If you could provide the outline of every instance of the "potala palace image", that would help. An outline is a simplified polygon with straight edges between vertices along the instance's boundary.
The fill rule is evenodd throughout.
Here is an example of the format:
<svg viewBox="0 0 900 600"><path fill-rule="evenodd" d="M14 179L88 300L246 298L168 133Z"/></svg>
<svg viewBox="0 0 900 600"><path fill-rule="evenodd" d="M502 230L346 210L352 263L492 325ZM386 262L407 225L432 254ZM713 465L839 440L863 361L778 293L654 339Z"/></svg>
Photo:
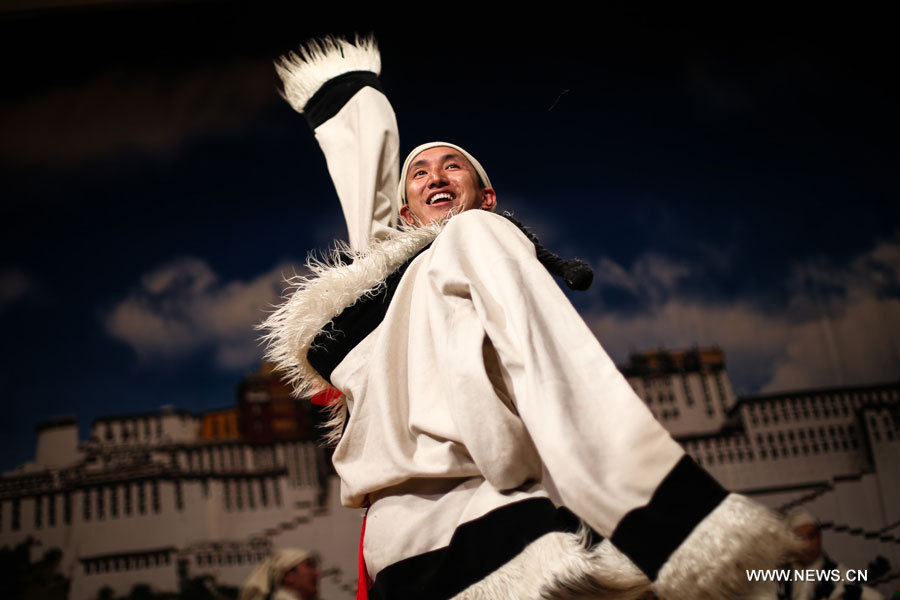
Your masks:
<svg viewBox="0 0 900 600"><path fill-rule="evenodd" d="M276 374L266 365L237 383L237 404L197 415L170 406L151 413L104 416L93 421L89 439L79 439L75 417L55 418L36 425L35 459L5 474L0 481L0 547L13 548L26 542L33 562L54 548L62 552L58 573L69 580L70 600L92 600L102 593L126 596L138 584L157 592L178 592L187 582L205 578L212 585L235 589L271 551L294 545L312 550L320 556L322 599L354 598L361 512L340 507L338 481L330 466L329 451L316 443L316 416L308 400L294 400ZM836 560L861 570L881 556L891 567L869 583L889 597L900 581L900 382L736 397L726 372L724 354L718 347L684 350L656 350L633 354L620 369L656 417L698 462L730 490L744 493L777 510L805 506L823 522L825 550Z"/></svg>

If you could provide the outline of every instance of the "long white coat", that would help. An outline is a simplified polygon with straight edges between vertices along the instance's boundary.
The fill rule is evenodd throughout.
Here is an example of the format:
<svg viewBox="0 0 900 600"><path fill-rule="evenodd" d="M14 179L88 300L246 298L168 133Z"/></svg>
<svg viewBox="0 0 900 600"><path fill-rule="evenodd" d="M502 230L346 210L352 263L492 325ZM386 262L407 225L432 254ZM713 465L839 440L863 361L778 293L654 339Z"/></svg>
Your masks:
<svg viewBox="0 0 900 600"><path fill-rule="evenodd" d="M527 498L552 497L605 537L621 534L624 517L648 506L685 454L639 399L544 267L537 261L533 244L507 219L481 210L455 216L445 225L409 231L396 231L398 140L394 111L380 90L364 85L322 123L312 122L347 219L353 262L335 267L317 266L313 278L295 280L291 298L267 321L270 355L291 374L298 391L316 390L329 382L345 394L334 463L342 482L342 502L352 508L371 502L364 544L365 563L372 579L390 565L447 546L458 528L500 508ZM677 548L654 575L656 589L667 598L725 598L748 585L743 568L774 564L789 540L777 518L741 496L729 495L687 531L658 531L659 539L623 540L634 545L668 543L674 534ZM556 581L581 571L626 595L640 593L651 582L607 542L592 552L560 536L548 537L493 576L464 592L462 597L543 597ZM307 353L322 328L361 297L381 290L387 277L414 256L394 289L385 314L325 377L307 362ZM348 43L337 40L287 64L282 73L287 89L300 80L328 79L309 67L348 60ZM312 93L292 98L296 109L306 109ZM355 71L360 65L347 64L326 73ZM684 490L677 503L691 504L692 490Z"/></svg>

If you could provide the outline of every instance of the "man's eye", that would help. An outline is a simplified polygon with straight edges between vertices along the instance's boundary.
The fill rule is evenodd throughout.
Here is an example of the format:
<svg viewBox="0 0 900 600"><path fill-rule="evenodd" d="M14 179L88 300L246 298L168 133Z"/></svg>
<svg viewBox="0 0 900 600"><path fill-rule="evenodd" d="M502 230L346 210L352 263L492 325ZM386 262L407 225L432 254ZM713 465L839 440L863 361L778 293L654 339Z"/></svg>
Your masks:
<svg viewBox="0 0 900 600"><path fill-rule="evenodd" d="M420 169L420 170L415 171L414 176L418 176L426 173L425 172L425 171Z"/></svg>

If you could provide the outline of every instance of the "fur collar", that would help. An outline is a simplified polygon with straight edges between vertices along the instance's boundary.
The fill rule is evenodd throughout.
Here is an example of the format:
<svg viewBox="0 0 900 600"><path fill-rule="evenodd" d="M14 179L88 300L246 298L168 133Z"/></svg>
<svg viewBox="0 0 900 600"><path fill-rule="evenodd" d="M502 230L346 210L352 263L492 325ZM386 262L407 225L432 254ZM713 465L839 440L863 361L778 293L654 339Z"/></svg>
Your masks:
<svg viewBox="0 0 900 600"><path fill-rule="evenodd" d="M428 244L433 241L442 228L442 223L419 227L404 227L383 240L375 241L364 251L353 251L346 244L338 242L325 260L310 257L307 262L308 276L296 275L285 280L288 286L283 296L286 300L257 328L266 332L261 338L267 347L266 358L282 371L298 398L326 389L330 386L308 362L307 354L317 334L333 319L363 296L375 293L381 289L387 277ZM348 255L353 262L345 261Z"/></svg>

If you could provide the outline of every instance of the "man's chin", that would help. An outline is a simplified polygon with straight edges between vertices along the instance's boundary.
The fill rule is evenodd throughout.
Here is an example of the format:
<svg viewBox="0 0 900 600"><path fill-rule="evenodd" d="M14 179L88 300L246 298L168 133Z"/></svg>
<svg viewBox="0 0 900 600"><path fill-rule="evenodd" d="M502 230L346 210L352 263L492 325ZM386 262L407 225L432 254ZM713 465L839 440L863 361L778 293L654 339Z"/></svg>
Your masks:
<svg viewBox="0 0 900 600"><path fill-rule="evenodd" d="M432 222L441 223L446 221L453 216L463 211L462 206L455 206L449 205L433 213L431 217Z"/></svg>

